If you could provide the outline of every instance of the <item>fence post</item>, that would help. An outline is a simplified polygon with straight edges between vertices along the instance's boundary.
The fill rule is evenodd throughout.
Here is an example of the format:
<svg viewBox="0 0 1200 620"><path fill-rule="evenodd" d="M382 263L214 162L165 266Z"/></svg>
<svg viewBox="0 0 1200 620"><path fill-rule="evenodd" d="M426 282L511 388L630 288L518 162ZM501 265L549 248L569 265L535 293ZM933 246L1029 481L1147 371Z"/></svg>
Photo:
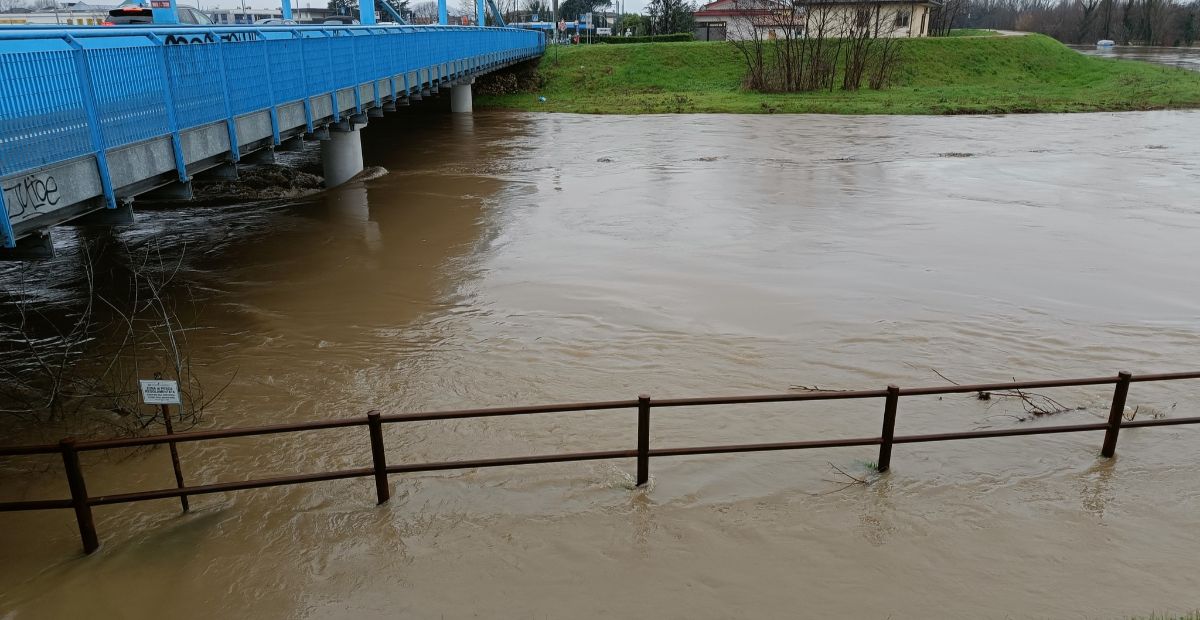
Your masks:
<svg viewBox="0 0 1200 620"><path fill-rule="evenodd" d="M648 482L650 407L650 397L644 393L638 396L638 438L637 461L637 475L636 482L637 486L642 486Z"/></svg>
<svg viewBox="0 0 1200 620"><path fill-rule="evenodd" d="M378 504L382 504L388 501L390 497L390 492L387 477L386 466L386 457L379 411L371 411L367 414L371 445L375 480L378 500Z"/></svg>
<svg viewBox="0 0 1200 620"><path fill-rule="evenodd" d="M85 553L89 554L95 551L99 545L87 492L74 439L69 439L60 440L60 446L72 500Z"/></svg>
<svg viewBox="0 0 1200 620"><path fill-rule="evenodd" d="M1101 454L1106 458L1110 458L1114 456L1117 441L1132 375L1126 371L1121 371L1115 388Z"/></svg>
<svg viewBox="0 0 1200 620"><path fill-rule="evenodd" d="M179 456L176 441L168 442L171 461L176 482L179 489L183 489L185 485ZM170 414L169 406L166 404L161 404L161 412L164 418L165 429L168 435L174 435ZM183 512L189 511L189 501L187 495L179 495Z"/></svg>
<svg viewBox="0 0 1200 620"><path fill-rule="evenodd" d="M890 463L899 395L899 388L895 385L888 385L885 406L881 437L880 450L877 465L877 471L884 472L890 468Z"/></svg>

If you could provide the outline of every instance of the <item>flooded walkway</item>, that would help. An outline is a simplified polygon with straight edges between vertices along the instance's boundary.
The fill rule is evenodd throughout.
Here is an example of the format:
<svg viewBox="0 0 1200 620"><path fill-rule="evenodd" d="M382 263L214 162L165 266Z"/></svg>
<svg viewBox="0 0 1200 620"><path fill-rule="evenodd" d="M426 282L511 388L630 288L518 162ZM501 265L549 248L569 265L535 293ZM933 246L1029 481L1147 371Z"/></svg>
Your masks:
<svg viewBox="0 0 1200 620"><path fill-rule="evenodd" d="M1093 45L1068 45L1073 49L1092 56L1142 61L1200 71L1200 48L1160 47L1136 46L1116 46L1102 50Z"/></svg>
<svg viewBox="0 0 1200 620"><path fill-rule="evenodd" d="M943 383L936 371L963 382L1193 369L1200 364L1200 245L1200 113L1153 113L992 117L678 116L604 117L494 113L386 119L364 132L369 160L392 174L272 208L186 207L145 212L113 241L139 243L154 235L185 251L179 282L196 309L189 346L209 382L237 376L201 426L220 427L415 410L602 399L780 391L799 386L846 389ZM84 560L70 512L0 514L0 616L173 618L639 617L657 610L672 618L785 617L1123 617L1195 607L1196 520L1200 490L1193 463L1200 432L1175 427L1124 431L1115 461L1098 460L1099 433L897 446L889 475L872 477L873 448L653 460L650 489L632 489L633 461L564 464L392 477L393 500L377 508L369 479L198 498L184 517L174 501L96 509L104 547ZM419 423L386 430L390 459L406 462L634 447L632 412ZM655 412L654 446L867 436L878 432L881 403L750 406ZM181 449L188 480L197 483L370 464L366 434L324 431L296 437L248 438ZM1110 388L1049 391L1080 410L1029 421L1019 403L950 396L904 401L896 432L916 433L1100 420ZM103 493L172 485L166 450L86 458L89 491ZM0 494L30 500L66 493L56 462L29 460L0 468ZM1200 384L1135 385L1129 400L1142 416L1196 416ZM0 268L5 285L77 279L81 262L68 255L52 263ZM40 298L68 304L77 290L39 289ZM833 467L872 483L854 484ZM105 234L82 230L78 243Z"/></svg>

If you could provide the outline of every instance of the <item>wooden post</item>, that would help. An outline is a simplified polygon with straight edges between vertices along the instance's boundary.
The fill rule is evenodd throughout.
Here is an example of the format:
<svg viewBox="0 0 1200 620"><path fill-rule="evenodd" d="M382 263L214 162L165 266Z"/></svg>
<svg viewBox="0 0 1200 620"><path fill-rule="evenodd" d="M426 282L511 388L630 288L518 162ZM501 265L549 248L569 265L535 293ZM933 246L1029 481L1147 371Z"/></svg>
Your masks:
<svg viewBox="0 0 1200 620"><path fill-rule="evenodd" d="M1126 371L1121 371L1115 388L1101 453L1105 458L1113 458L1122 420L1132 375Z"/></svg>
<svg viewBox="0 0 1200 620"><path fill-rule="evenodd" d="M172 465L177 487L181 489L185 486L176 442L170 441L168 443ZM170 416L169 404L161 404L161 411L164 418L165 429L168 435L173 435L173 428ZM189 501L187 495L181 495L179 498L181 502L182 510L185 512L189 511Z"/></svg>
<svg viewBox="0 0 1200 620"><path fill-rule="evenodd" d="M638 487L648 483L649 436L650 414L650 399L648 395L643 394L638 396L638 437L637 460L637 474L636 483Z"/></svg>
<svg viewBox="0 0 1200 620"><path fill-rule="evenodd" d="M74 440L68 438L60 441L60 446L70 491L72 504L74 509L85 553L90 554L98 548L99 543L89 502L86 488Z"/></svg>
<svg viewBox="0 0 1200 620"><path fill-rule="evenodd" d="M885 403L885 408L881 436L880 450L877 465L877 471L884 472L890 468L890 463L899 395L899 388L894 385L888 385Z"/></svg>
<svg viewBox="0 0 1200 620"><path fill-rule="evenodd" d="M371 443L374 472L378 500L377 504L382 504L390 500L390 491L387 478L385 448L382 433L380 415L379 411L370 411L367 415Z"/></svg>

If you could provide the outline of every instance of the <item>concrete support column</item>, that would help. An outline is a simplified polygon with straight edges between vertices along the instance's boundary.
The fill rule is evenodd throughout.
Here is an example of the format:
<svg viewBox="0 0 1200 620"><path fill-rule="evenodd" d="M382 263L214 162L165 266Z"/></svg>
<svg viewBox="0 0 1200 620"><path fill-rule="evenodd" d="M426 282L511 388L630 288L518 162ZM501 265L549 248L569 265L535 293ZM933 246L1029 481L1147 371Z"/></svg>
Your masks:
<svg viewBox="0 0 1200 620"><path fill-rule="evenodd" d="M451 109L452 113L471 113L473 110L472 87L470 83L464 84L454 85L451 90Z"/></svg>
<svg viewBox="0 0 1200 620"><path fill-rule="evenodd" d="M330 132L330 139L321 143L321 155L326 187L331 188L345 183L364 169L360 131L356 127L348 131L336 131Z"/></svg>

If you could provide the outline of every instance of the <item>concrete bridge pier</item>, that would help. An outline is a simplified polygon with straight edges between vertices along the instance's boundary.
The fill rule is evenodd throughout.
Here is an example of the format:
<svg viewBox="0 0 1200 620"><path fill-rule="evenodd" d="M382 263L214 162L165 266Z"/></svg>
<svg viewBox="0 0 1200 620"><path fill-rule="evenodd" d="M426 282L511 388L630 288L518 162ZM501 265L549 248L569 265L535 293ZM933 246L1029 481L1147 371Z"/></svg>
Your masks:
<svg viewBox="0 0 1200 620"><path fill-rule="evenodd" d="M326 188L333 188L348 181L364 169L360 131L358 126L350 122L348 131L329 131L330 139L321 141L321 156Z"/></svg>
<svg viewBox="0 0 1200 620"><path fill-rule="evenodd" d="M303 151L304 147L303 142L303 137L299 135L282 141L276 150L290 152L294 152Z"/></svg>
<svg viewBox="0 0 1200 620"><path fill-rule="evenodd" d="M471 81L461 84L454 85L451 90L451 109L452 113L472 113L473 108L472 85L474 81L473 78Z"/></svg>
<svg viewBox="0 0 1200 620"><path fill-rule="evenodd" d="M26 260L54 258L55 254L53 241L48 230L39 230L17 241L14 248L6 248L0 247L0 260Z"/></svg>

